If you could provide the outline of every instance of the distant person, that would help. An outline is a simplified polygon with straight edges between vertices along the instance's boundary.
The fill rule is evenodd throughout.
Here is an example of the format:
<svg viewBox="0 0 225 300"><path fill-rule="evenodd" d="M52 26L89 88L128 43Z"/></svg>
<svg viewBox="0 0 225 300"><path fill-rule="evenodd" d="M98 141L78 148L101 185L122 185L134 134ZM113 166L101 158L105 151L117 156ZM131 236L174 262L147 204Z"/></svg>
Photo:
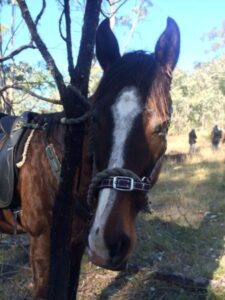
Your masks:
<svg viewBox="0 0 225 300"><path fill-rule="evenodd" d="M214 151L218 149L218 146L220 141L222 137L222 132L218 127L218 125L215 125L212 130L211 134L211 138L212 148Z"/></svg>
<svg viewBox="0 0 225 300"><path fill-rule="evenodd" d="M192 129L189 133L189 146L190 144L189 151L189 155L193 155L194 154L196 149L195 148L197 139L197 135L196 134L195 129Z"/></svg>

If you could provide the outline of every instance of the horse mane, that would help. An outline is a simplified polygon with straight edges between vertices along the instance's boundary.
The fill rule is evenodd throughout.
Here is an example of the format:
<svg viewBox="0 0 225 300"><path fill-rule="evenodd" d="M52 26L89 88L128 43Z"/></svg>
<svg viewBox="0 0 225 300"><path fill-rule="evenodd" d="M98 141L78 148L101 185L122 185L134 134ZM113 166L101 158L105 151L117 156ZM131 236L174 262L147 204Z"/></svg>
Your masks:
<svg viewBox="0 0 225 300"><path fill-rule="evenodd" d="M148 53L144 51L134 51L136 52L131 52L124 55L114 63L110 69L104 74L96 91L93 97L93 105L101 105L99 106L111 105L117 94L126 86L137 86L145 105L146 99L150 100L150 94L151 96L151 100L156 109L161 113L167 113L168 105L165 91L163 90L169 86L168 81L162 69L155 59L154 53ZM107 91L107 95L111 95L110 99L105 99L105 91Z"/></svg>

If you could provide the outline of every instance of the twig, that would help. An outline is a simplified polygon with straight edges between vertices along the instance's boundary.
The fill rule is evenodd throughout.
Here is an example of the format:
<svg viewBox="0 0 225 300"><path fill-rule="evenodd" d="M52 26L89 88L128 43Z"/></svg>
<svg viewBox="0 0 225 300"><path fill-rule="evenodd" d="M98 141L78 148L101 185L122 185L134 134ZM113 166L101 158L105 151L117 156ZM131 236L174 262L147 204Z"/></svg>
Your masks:
<svg viewBox="0 0 225 300"><path fill-rule="evenodd" d="M35 20L35 25L37 26L39 21L43 14L46 7L46 0L42 0L42 7L40 12L37 16Z"/></svg>
<svg viewBox="0 0 225 300"><path fill-rule="evenodd" d="M110 6L112 6L122 1L122 3L115 9L113 13L107 14L101 9L101 14L106 18L110 18L114 16L118 11L128 0L119 0L112 3L108 0L107 2L108 2Z"/></svg>
<svg viewBox="0 0 225 300"><path fill-rule="evenodd" d="M23 22L23 19L22 19L17 26L14 31L13 36L12 34L8 41L5 47L5 50L3 52L3 56L4 56L9 46L9 45L14 37L19 28Z"/></svg>
<svg viewBox="0 0 225 300"><path fill-rule="evenodd" d="M59 21L59 32L62 39L66 42L66 38L63 34L62 29L62 20L65 12L64 9L63 10L60 16Z"/></svg>

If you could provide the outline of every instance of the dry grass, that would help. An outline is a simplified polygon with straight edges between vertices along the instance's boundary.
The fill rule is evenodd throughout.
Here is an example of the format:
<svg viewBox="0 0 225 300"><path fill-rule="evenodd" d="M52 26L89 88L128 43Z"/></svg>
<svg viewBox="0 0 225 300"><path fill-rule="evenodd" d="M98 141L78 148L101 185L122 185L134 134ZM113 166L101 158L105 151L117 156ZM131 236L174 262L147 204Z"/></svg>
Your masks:
<svg viewBox="0 0 225 300"><path fill-rule="evenodd" d="M122 299L187 300L213 300L225 300L225 198L225 145L217 152L213 154L207 135L201 134L198 141L198 150L197 154L181 163L168 160L165 163L158 183L149 195L152 202L153 214L140 214L137 221L138 243L130 262L139 267L126 272L114 272L105 270L92 265L85 256L83 260L82 271L79 288L78 300L101 299ZM5 275L7 268L2 266L0 272L1 276L0 283L0 299L5 300L31 299L27 285L30 279L30 273L27 269L27 265L17 253L17 259L11 258L11 263L16 264L16 260L22 262L20 268L13 273ZM210 279L210 283L205 290L196 290L189 286L180 286L176 283L156 280L154 276L154 271L167 272L177 272L194 279L203 277ZM175 137L171 136L168 142L168 153L188 153L187 137L183 136ZM0 249L0 261L7 263L10 259Z"/></svg>

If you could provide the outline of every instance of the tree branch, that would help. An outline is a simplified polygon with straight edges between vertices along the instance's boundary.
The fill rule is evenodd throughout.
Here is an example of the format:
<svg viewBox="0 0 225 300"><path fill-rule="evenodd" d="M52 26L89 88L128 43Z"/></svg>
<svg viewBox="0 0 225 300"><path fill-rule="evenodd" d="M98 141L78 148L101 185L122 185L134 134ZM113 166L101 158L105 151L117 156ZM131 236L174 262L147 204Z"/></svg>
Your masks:
<svg viewBox="0 0 225 300"><path fill-rule="evenodd" d="M110 18L114 16L115 16L118 11L128 0L121 0L115 1L107 0L108 4L109 2L110 7L114 7L113 12L111 10L110 13L106 13L102 10L104 9L101 9L101 14L106 18ZM115 8L116 3L117 4L119 4L117 8ZM120 3L121 2L123 3Z"/></svg>
<svg viewBox="0 0 225 300"><path fill-rule="evenodd" d="M70 11L70 7L69 0L64 0L64 10L65 14L66 32L66 42L68 65L68 71L70 75L71 79L72 78L74 69L73 55L72 50L72 46L71 29L71 24Z"/></svg>
<svg viewBox="0 0 225 300"><path fill-rule="evenodd" d="M65 12L64 9L63 10L60 16L59 21L59 32L62 39L66 42L66 38L63 34L62 30L61 26L62 28L62 22L63 16Z"/></svg>
<svg viewBox="0 0 225 300"><path fill-rule="evenodd" d="M63 97L64 99L65 93L65 89L66 87L63 80L63 77L56 65L54 60L47 48L45 44L38 33L37 30L36 26L31 16L25 0L17 0L17 2L20 8L23 17L27 25L33 40L35 43L41 54L53 76L57 85L61 100Z"/></svg>
<svg viewBox="0 0 225 300"><path fill-rule="evenodd" d="M31 43L33 42L28 43L30 44L24 45L14 50L8 55L4 57L0 58L0 63L1 63L7 60L11 59L15 56L17 55L24 50L29 48L32 49L36 49L36 47Z"/></svg>
<svg viewBox="0 0 225 300"><path fill-rule="evenodd" d="M22 91L34 97L39 99L40 100L50 103L58 105L62 105L62 102L58 99L52 99L45 97L42 96L35 93L36 92L31 91L28 89L22 86L16 85L8 85L4 86L4 87L0 89L0 94L1 94L5 91L9 89L14 89Z"/></svg>
<svg viewBox="0 0 225 300"><path fill-rule="evenodd" d="M94 1L87 1L85 11L84 18L84 22L82 30L82 35L76 67L73 73L71 80L71 84L77 87L85 97L88 93L88 85L90 73L91 64L93 56L94 47L95 43L95 39L93 39L93 35L95 38L97 26L98 25L99 17L98 13L101 7L101 0Z"/></svg>
<svg viewBox="0 0 225 300"><path fill-rule="evenodd" d="M35 25L36 27L38 23L43 14L46 7L46 0L42 0L42 7L40 12L37 16L35 20Z"/></svg>
<svg viewBox="0 0 225 300"><path fill-rule="evenodd" d="M19 23L15 29L13 34L9 39L6 45L4 50L3 55L3 57L8 49L9 45L14 37L16 33L20 27L23 22L23 18Z"/></svg>

